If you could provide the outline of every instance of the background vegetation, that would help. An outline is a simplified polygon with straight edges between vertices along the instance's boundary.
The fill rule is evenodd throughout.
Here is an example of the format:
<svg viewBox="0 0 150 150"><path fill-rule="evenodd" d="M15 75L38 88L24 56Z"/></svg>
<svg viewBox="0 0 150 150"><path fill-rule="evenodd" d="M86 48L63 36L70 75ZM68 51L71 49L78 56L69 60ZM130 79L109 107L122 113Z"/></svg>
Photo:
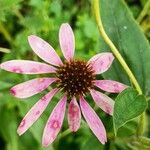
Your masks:
<svg viewBox="0 0 150 150"><path fill-rule="evenodd" d="M0 52L0 61L3 62L7 60L16 59L40 60L32 51L27 41L27 36L33 34L40 36L51 44L62 57L59 45L58 38L58 34L59 28L62 23L67 22L71 25L75 33L76 45L76 58L81 58L87 60L95 54L105 50L111 50L104 42L100 36L96 25L90 0L11 0L0 0L0 51L8 52L6 53ZM108 3L112 3L112 17L109 8L109 4L103 5L106 3L102 0L102 18L107 32L126 59L129 65L135 73L146 96L149 97L150 93L150 82L148 79L149 68L146 62L150 60L146 57L147 53L142 51L150 50L148 45L150 38L150 8L147 8L147 4L149 0L108 0ZM9 90L12 86L32 78L35 76L21 75L15 74L0 70L0 150L42 150L46 149L41 146L41 139L44 126L48 117L56 103L59 99L59 95L55 97L40 119L21 137L17 135L16 130L22 118L33 104L47 91L28 99L22 101L10 95ZM96 108L97 113L105 124L108 135L108 141L106 145L101 145L94 135L91 132L87 125L83 121L81 127L77 133L73 133L67 134L66 130L68 129L67 119L65 118L64 124L61 133L55 142L47 149L52 150L92 150L124 150L137 148L138 150L149 149L139 142L130 139L131 136L135 134L137 126L137 118L129 122L119 129L117 137L114 137L112 118ZM131 83L116 61L111 70L99 78L115 79L129 85ZM148 107L146 114L147 120L146 129L144 134L148 137L150 137L150 108ZM144 53L142 63L146 65L141 65L141 59L138 57L141 52ZM90 97L87 97L91 105L94 106L94 104ZM144 69L144 75L142 74L140 69L136 70L137 67ZM143 34L143 32L148 40L147 42ZM143 45L139 48L137 45L139 44ZM126 30L131 27L130 32ZM115 76L119 71L120 75ZM110 95L115 98L117 95ZM130 55L135 57L127 57ZM117 71L116 66L119 68ZM133 40L131 40L130 35Z"/></svg>

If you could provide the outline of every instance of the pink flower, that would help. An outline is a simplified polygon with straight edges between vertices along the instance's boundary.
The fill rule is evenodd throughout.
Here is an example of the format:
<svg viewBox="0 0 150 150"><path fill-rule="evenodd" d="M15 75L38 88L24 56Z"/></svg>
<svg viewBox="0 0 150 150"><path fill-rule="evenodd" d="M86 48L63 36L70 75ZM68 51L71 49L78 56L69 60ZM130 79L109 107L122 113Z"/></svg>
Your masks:
<svg viewBox="0 0 150 150"><path fill-rule="evenodd" d="M65 113L67 100L70 101L68 108L68 119L69 127L71 131L75 132L80 128L81 111L83 115L90 128L95 135L103 145L107 140L105 128L102 122L98 116L84 98L86 94L90 93L93 98L95 102L102 110L111 115L113 114L114 101L106 95L95 89L97 87L104 91L114 93L118 93L124 90L127 86L123 84L116 81L108 80L96 80L96 75L104 72L108 70L112 63L114 59L112 53L101 53L94 56L87 62L80 60L74 59L75 41L73 32L69 24L65 23L61 25L59 32L59 40L61 49L64 56L66 60L63 62L52 47L46 42L40 38L34 35L29 36L28 40L31 47L36 54L49 64L26 60L13 60L5 62L1 64L1 68L8 71L23 74L38 74L53 73L56 77L44 77L33 79L23 83L17 85L11 88L11 94L19 98L26 98L34 95L48 88L51 84L55 83L56 87L40 99L30 110L25 116L21 122L17 130L18 134L21 135L26 132L41 115L55 94L63 90L64 95L55 107L50 116L48 120L44 129L42 141L43 146L47 147L50 144L55 140L62 126L63 121Z"/></svg>

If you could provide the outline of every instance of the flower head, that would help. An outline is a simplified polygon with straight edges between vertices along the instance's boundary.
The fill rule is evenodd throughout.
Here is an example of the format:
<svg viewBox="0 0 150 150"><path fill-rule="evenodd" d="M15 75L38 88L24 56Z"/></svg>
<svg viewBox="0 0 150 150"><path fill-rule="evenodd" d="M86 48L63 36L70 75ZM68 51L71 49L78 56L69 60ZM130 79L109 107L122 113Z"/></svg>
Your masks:
<svg viewBox="0 0 150 150"><path fill-rule="evenodd" d="M75 132L80 128L81 111L83 115L90 128L96 136L101 143L103 144L107 141L106 132L103 124L98 116L84 98L86 94L90 93L93 98L95 102L102 110L111 115L113 114L114 101L106 95L97 90L96 91L96 87L100 88L101 90L113 93L118 93L124 90L127 86L123 84L116 81L108 80L96 80L96 75L104 72L108 70L112 63L114 59L112 53L101 53L94 56L87 62L82 60L76 60L74 57L75 44L74 35L72 30L69 24L65 23L61 25L59 32L59 40L61 49L63 54L65 58L64 63L57 54L55 50L46 42L40 38L34 35L29 36L28 39L30 45L34 52L42 59L47 63L42 63L33 61L25 60L13 60L5 62L1 64L1 68L8 71L23 74L40 74L53 73L56 77L48 77L36 78L19 84L11 88L10 93L16 97L21 98L26 98L34 95L48 88L51 84L55 84L56 87L49 92L38 101L29 111L25 116L21 122L17 130L18 134L21 135L39 118L55 94L59 92L63 92L64 96L60 100L53 110L48 120L44 129L42 141L43 146L47 147L50 144L55 140L62 126L63 121L66 109L67 100L69 102L68 111L68 121L69 127L71 131Z"/></svg>
<svg viewBox="0 0 150 150"><path fill-rule="evenodd" d="M93 80L95 79L95 75L93 70L92 67L93 66L88 65L86 62L77 60L70 60L68 63L68 61L64 63L64 64L60 66L56 72L56 74L59 79L59 87L65 92L66 92L69 97L78 96L82 95L90 91L88 90L93 88Z"/></svg>

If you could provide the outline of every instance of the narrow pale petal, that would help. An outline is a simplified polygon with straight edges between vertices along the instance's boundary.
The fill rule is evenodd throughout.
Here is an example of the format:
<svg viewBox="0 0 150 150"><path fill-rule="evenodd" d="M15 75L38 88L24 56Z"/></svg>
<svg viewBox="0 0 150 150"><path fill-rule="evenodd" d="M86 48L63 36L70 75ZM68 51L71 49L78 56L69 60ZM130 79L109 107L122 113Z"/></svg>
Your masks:
<svg viewBox="0 0 150 150"><path fill-rule="evenodd" d="M88 65L89 63L92 67L95 73L95 74L99 74L104 72L108 70L112 63L114 59L114 55L113 57L112 53L106 52L108 53L100 53L92 57L88 62Z"/></svg>
<svg viewBox="0 0 150 150"><path fill-rule="evenodd" d="M66 104L67 98L65 95L58 103L55 107L50 116L48 120L44 129L42 141L42 145L45 147L48 147L56 138L62 126L62 125L64 118L66 108Z"/></svg>
<svg viewBox="0 0 150 150"><path fill-rule="evenodd" d="M56 88L52 90L47 94L40 99L29 111L25 116L21 122L17 130L17 132L20 136L21 135L26 132L41 115L46 108L49 103L54 95L60 90Z"/></svg>
<svg viewBox="0 0 150 150"><path fill-rule="evenodd" d="M119 93L126 89L128 86L123 84L116 81L110 80L95 80L94 83L94 85L107 92L114 93Z"/></svg>
<svg viewBox="0 0 150 150"><path fill-rule="evenodd" d="M60 28L59 33L59 38L60 46L64 56L68 61L73 58L74 54L75 46L75 42L74 35L72 29L68 23L63 23Z"/></svg>
<svg viewBox="0 0 150 150"><path fill-rule="evenodd" d="M51 84L57 80L59 79L55 78L35 78L37 79L33 79L19 84L13 87L12 87L10 91L13 96L20 98L26 98L34 95L38 93L39 93L44 90Z"/></svg>
<svg viewBox="0 0 150 150"><path fill-rule="evenodd" d="M104 126L102 122L98 116L88 103L87 103L83 97L80 97L80 105L82 113L84 117L90 128L95 135L102 144L106 144L104 143L107 142L106 131Z"/></svg>
<svg viewBox="0 0 150 150"><path fill-rule="evenodd" d="M60 58L57 54L55 50L45 41L42 39L34 35L30 35L28 38L29 43L34 52L42 59L46 62L47 62L54 65L58 66L62 64L62 62Z"/></svg>
<svg viewBox="0 0 150 150"><path fill-rule="evenodd" d="M53 67L49 65L43 63L31 61L25 60L13 60L5 62L0 65L1 69L3 69L7 71L18 73L23 74L36 74L51 73L55 73L56 68Z"/></svg>
<svg viewBox="0 0 150 150"><path fill-rule="evenodd" d="M79 128L80 127L81 115L80 109L75 97L73 98L72 99L69 105L68 115L68 119L69 127L71 131L76 132Z"/></svg>
<svg viewBox="0 0 150 150"><path fill-rule="evenodd" d="M90 92L95 102L102 110L111 115L113 115L114 102L111 98L104 94L98 91L92 90L90 90Z"/></svg>

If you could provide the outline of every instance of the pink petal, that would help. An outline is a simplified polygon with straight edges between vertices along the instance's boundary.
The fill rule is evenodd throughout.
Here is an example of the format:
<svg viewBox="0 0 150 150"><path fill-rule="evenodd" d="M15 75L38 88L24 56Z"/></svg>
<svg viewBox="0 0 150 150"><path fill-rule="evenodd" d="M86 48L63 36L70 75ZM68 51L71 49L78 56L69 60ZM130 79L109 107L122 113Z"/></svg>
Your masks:
<svg viewBox="0 0 150 150"><path fill-rule="evenodd" d="M75 42L74 35L72 29L68 23L63 23L60 28L59 33L59 40L61 49L65 58L69 61L71 59L73 59L75 46Z"/></svg>
<svg viewBox="0 0 150 150"><path fill-rule="evenodd" d="M50 73L54 73L56 69L56 68L53 67L43 63L31 61L25 60L10 60L12 61L8 61L1 64L1 69L2 69L12 72L24 74L35 74Z"/></svg>
<svg viewBox="0 0 150 150"><path fill-rule="evenodd" d="M106 144L104 143L108 141L107 140L105 128L101 120L100 120L98 116L95 112L85 100L83 97L80 97L80 105L82 112L82 113L90 128L95 135L102 144Z"/></svg>
<svg viewBox="0 0 150 150"><path fill-rule="evenodd" d="M42 140L42 144L44 147L48 147L56 138L62 126L63 121L65 113L66 108L66 104L67 98L65 95L58 103L55 107L50 116L48 120L44 129L43 137Z"/></svg>
<svg viewBox="0 0 150 150"><path fill-rule="evenodd" d="M56 52L47 42L40 38L34 35L30 35L28 38L29 43L34 52L42 59L47 62L54 65L58 66L62 64L62 62L60 58L57 54Z"/></svg>
<svg viewBox="0 0 150 150"><path fill-rule="evenodd" d="M33 124L41 115L46 108L49 103L54 95L60 90L56 88L52 90L47 94L40 99L29 111L25 116L21 122L17 130L17 132L20 136L21 135L27 131L25 130L28 130Z"/></svg>
<svg viewBox="0 0 150 150"><path fill-rule="evenodd" d="M126 89L128 86L123 84L116 81L110 80L95 80L94 83L94 85L107 92L114 93L119 93Z"/></svg>
<svg viewBox="0 0 150 150"><path fill-rule="evenodd" d="M69 105L68 115L68 119L69 127L71 131L76 132L79 128L80 127L81 115L80 109L75 97L73 98L72 99Z"/></svg>
<svg viewBox="0 0 150 150"><path fill-rule="evenodd" d="M38 78L34 79L24 82L13 87L12 87L10 91L13 96L20 98L26 98L34 95L38 93L39 93L44 90L51 84L57 80L57 78Z"/></svg>
<svg viewBox="0 0 150 150"><path fill-rule="evenodd" d="M90 92L95 102L102 110L111 115L113 115L114 102L111 98L104 94L98 91L92 90L90 90Z"/></svg>
<svg viewBox="0 0 150 150"><path fill-rule="evenodd" d="M95 73L95 74L99 74L104 72L108 70L112 63L114 59L114 55L113 57L112 53L106 52L108 53L100 53L92 57L88 62L89 65L90 63L92 67Z"/></svg>

